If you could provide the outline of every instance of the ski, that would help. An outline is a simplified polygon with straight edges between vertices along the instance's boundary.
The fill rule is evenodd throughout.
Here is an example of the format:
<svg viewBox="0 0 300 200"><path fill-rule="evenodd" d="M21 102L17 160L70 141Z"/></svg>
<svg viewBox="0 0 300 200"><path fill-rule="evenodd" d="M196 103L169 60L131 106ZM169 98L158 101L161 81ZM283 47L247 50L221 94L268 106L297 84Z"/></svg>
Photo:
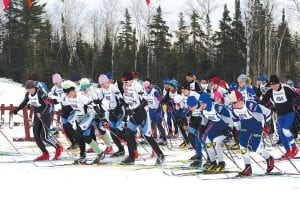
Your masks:
<svg viewBox="0 0 300 200"><path fill-rule="evenodd" d="M201 180L222 180L239 179L250 179L263 177L267 177L278 176L278 177L283 176L291 176L289 175L281 172L277 172L261 173L254 173L250 176L242 176L237 173L239 172L235 172L233 171L231 172L225 173L226 176L215 176L211 177L203 176L196 176Z"/></svg>

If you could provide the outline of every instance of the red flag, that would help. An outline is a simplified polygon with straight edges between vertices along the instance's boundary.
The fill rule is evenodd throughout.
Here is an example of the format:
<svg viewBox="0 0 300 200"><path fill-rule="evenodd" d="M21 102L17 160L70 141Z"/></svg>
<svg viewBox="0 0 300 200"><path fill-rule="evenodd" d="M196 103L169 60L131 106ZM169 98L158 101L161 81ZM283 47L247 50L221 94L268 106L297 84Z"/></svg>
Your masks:
<svg viewBox="0 0 300 200"><path fill-rule="evenodd" d="M149 5L150 4L150 0L146 0L146 4Z"/></svg>
<svg viewBox="0 0 300 200"><path fill-rule="evenodd" d="M4 9L4 12L6 12L10 3L10 0L3 0L4 7L3 11Z"/></svg>
<svg viewBox="0 0 300 200"><path fill-rule="evenodd" d="M28 7L32 7L32 0L28 0L27 3Z"/></svg>

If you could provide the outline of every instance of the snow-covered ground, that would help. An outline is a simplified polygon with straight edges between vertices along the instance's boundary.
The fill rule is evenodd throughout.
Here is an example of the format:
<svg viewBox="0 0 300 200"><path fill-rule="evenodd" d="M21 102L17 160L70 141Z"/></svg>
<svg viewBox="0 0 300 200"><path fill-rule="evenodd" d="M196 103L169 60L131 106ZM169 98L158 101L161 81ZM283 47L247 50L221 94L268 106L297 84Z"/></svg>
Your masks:
<svg viewBox="0 0 300 200"><path fill-rule="evenodd" d="M66 163L70 163L71 159L68 153L64 151L61 161L45 162L32 163L32 162L22 163L19 161L31 160L40 154L34 142L12 142L22 154L18 154L0 132L0 195L2 200L15 199L45 200L62 199L126 199L130 200L139 199L200 199L204 198L221 199L241 199L243 200L256 198L263 199L286 199L290 198L297 199L300 191L300 176L288 177L278 176L274 176L227 180L215 180L205 181L200 179L224 176L227 176L223 174L219 175L205 175L180 177L170 176L166 176L163 172L168 166L177 165L188 165L188 162L182 162L193 155L193 151L189 150L183 150L178 148L179 140L172 140L175 147L171 150L165 147L162 149L166 155L165 164L160 168L155 167L151 169L139 169L139 167L129 166L130 167L122 166L54 166ZM0 79L0 104L3 103L7 104L12 102L16 105L23 99L24 90L20 85L10 82L5 79ZM17 126L10 130L8 126L4 126L0 131L6 135L11 142L14 137L25 136L23 126ZM150 158L149 154L139 145L139 152L146 161L138 160L137 164L150 166L154 164L156 158ZM290 172L297 172L288 161L276 162L276 166L283 171ZM269 150L274 157L278 158L281 154L278 148L270 147ZM238 170L230 160L225 158L228 170ZM266 167L259 155L253 152L252 156L256 160L265 168ZM252 164L254 173L264 173L257 164ZM238 154L235 159L241 168L243 168L243 163ZM119 162L121 158L105 158L104 161L110 161ZM58 140L63 141L64 147L69 146L62 136ZM300 160L292 160L296 166L300 168ZM53 148L47 147L53 157L54 152ZM14 121L22 121L18 116L14 116ZM149 151L151 151L150 147L146 145L145 148ZM91 153L90 157L95 156ZM7 120L8 116L4 118Z"/></svg>

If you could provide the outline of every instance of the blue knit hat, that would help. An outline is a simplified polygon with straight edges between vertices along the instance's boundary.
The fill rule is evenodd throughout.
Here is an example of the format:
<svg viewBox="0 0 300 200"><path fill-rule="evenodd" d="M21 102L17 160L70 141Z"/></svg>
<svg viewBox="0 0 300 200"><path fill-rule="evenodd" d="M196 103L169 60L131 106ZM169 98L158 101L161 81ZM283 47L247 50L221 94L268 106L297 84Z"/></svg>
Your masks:
<svg viewBox="0 0 300 200"><path fill-rule="evenodd" d="M112 72L107 72L106 75L108 79L112 79L113 77L113 76Z"/></svg>
<svg viewBox="0 0 300 200"><path fill-rule="evenodd" d="M169 84L175 87L178 87L178 82L174 79L173 79L169 81Z"/></svg>
<svg viewBox="0 0 300 200"><path fill-rule="evenodd" d="M171 79L164 79L163 81L163 85L168 84L169 84L170 80Z"/></svg>
<svg viewBox="0 0 300 200"><path fill-rule="evenodd" d="M197 100L195 96L189 96L187 100L187 103L188 107L192 107L196 106L199 102Z"/></svg>
<svg viewBox="0 0 300 200"><path fill-rule="evenodd" d="M265 81L266 83L267 79L267 76L265 75L260 75L258 78L259 81Z"/></svg>
<svg viewBox="0 0 300 200"><path fill-rule="evenodd" d="M208 94L204 92L202 93L201 94L199 99L200 103L204 103L208 105L207 106L206 109L209 110L211 110L212 105L212 101L209 94Z"/></svg>

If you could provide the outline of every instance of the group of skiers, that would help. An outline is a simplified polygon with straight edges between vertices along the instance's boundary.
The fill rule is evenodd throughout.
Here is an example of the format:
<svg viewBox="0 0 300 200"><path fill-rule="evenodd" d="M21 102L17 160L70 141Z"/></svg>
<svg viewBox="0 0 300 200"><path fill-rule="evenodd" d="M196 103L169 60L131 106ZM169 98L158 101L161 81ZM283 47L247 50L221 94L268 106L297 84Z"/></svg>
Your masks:
<svg viewBox="0 0 300 200"><path fill-rule="evenodd" d="M194 73L190 72L186 74L185 81L180 84L174 79L164 79L162 90L148 78L143 81L139 80L138 73L134 71L124 71L120 81L114 80L112 72L99 75L98 84L92 84L88 78L81 78L77 74L72 75L69 80L63 80L60 74L56 73L52 75L53 87L48 92L44 84L38 81L36 75L32 74L24 84L27 92L23 101L14 112L14 114L28 104L34 108L33 130L35 141L43 153L36 160L49 160L49 154L45 146L44 142L56 148L54 159L58 159L64 149L50 133L53 113L59 114L61 119L56 122L61 125L71 144L70 149L74 148L78 145L80 149L80 157L76 162L82 163L86 162L86 143L91 147L90 151L96 152L97 156L94 162L101 162L107 153L112 157L125 156L125 150L122 142L127 141L128 155L121 164L133 164L138 157L136 137L137 131L150 146L157 157L155 165L160 165L164 162L165 157L159 145L165 145L169 142L167 138L176 136L180 133L183 139L181 146L191 145L195 151L195 155L191 159L191 166L196 167L204 166L205 170L221 172L226 166L223 156L223 147L224 141L231 137L237 142L246 167L240 172L240 176L248 176L252 174L250 151L256 152L258 149L267 164L266 172L271 172L274 167L274 158L263 148L262 139L264 133L269 133L278 129L279 138L286 151L280 158L289 159L295 157L299 151L295 139L299 130L294 133L290 131L297 120L297 102L299 106L299 96L297 90L281 82L277 75L271 75L269 81L265 75L260 76L255 87L251 87L251 81L246 75L242 74L237 78L237 82L228 83L216 76L198 81ZM99 148L96 138L95 129L101 134L107 148L103 150ZM272 115L275 109L278 116L278 127L274 127ZM203 151L207 154L206 163L202 163ZM154 138L157 131L161 139L159 143ZM117 147L117 151L113 151L111 139Z"/></svg>

